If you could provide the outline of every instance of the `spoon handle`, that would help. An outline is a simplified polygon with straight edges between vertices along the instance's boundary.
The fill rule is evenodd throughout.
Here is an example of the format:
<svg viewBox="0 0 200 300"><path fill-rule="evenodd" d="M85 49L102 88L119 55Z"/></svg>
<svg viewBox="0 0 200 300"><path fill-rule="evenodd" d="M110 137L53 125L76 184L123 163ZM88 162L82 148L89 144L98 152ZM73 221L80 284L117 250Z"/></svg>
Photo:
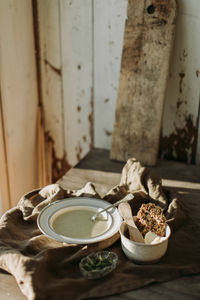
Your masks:
<svg viewBox="0 0 200 300"><path fill-rule="evenodd" d="M137 227L134 221L132 214L131 208L129 204L130 203L122 203L124 204L120 204L118 209L121 215L124 219L124 220L128 227L130 238L130 239L135 241L138 242L144 243L144 239L141 233Z"/></svg>
<svg viewBox="0 0 200 300"><path fill-rule="evenodd" d="M108 210L113 207L115 207L121 203L123 203L131 200L135 197L131 194L126 195L125 197L111 205L102 210L98 212L94 215L92 216L91 220L94 221L95 221L96 217L103 212Z"/></svg>

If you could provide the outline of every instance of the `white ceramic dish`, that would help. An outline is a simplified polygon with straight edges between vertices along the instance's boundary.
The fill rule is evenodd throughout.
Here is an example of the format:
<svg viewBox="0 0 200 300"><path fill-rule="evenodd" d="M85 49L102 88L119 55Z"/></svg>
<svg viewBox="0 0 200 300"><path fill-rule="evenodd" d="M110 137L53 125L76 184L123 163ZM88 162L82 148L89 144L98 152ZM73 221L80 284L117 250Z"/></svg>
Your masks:
<svg viewBox="0 0 200 300"><path fill-rule="evenodd" d="M106 201L94 198L82 197L72 197L74 198L69 198L55 201L44 208L40 213L37 220L38 226L43 233L49 237L60 242L68 243L73 244L88 244L102 241L111 237L117 233L122 222L122 219L119 213L117 208L113 208L108 210L108 214L107 214L109 225L107 230L103 233L97 236L89 238L74 238L58 234L53 229L51 225L54 217L59 213L69 208L76 207L82 207L90 209L94 209L94 213L98 211L99 209L103 209L110 205L110 203ZM73 225L76 226L76 224Z"/></svg>
<svg viewBox="0 0 200 300"><path fill-rule="evenodd" d="M127 225L123 222L120 227L121 244L122 248L123 251L128 258L140 264L148 264L158 262L164 255L167 250L168 244L168 240L170 236L171 232L170 228L167 224L165 239L162 241L158 243L154 244L148 244L135 242L129 239L124 235L126 231Z"/></svg>

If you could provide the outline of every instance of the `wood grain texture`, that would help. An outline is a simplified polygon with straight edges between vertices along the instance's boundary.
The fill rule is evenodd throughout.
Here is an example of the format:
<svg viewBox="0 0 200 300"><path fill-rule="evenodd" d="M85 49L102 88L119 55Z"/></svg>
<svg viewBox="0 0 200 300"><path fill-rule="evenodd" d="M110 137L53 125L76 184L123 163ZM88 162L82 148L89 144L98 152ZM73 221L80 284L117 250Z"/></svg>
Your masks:
<svg viewBox="0 0 200 300"><path fill-rule="evenodd" d="M197 134L198 132L197 139L197 145L196 154L196 158L195 163L198 165L200 165L200 99L199 101L199 108L198 112L199 110L199 115L197 117L197 131L198 129Z"/></svg>
<svg viewBox="0 0 200 300"><path fill-rule="evenodd" d="M42 126L44 145L44 151L42 169L46 171L46 182L51 183L57 180L71 167L67 157L65 146L64 117L64 110L63 112L64 101L63 97L62 62L61 43L62 45L61 34L60 0L49 0L39 1L37 0L33 2L34 13L35 33L38 63L39 100L42 114Z"/></svg>
<svg viewBox="0 0 200 300"><path fill-rule="evenodd" d="M81 1L83 0L60 0L61 51L62 55L62 71L63 93L64 103L63 108L65 140L65 149L69 163L73 166L85 156L91 148L93 143L93 97L92 74L92 51L93 47L92 42L92 2L89 0Z"/></svg>
<svg viewBox="0 0 200 300"><path fill-rule="evenodd" d="M11 207L10 190L9 182L8 167L7 156L6 149L5 132L3 118L2 106L1 97L0 98L0 176L1 180L0 191L0 203L1 201L0 210L0 215L1 217L1 213L6 211L7 210Z"/></svg>
<svg viewBox="0 0 200 300"><path fill-rule="evenodd" d="M0 81L2 108L5 136L7 163L10 191L10 205L15 206L19 198L26 192L37 187L36 125L37 119L37 88L36 71L33 29L32 6L32 0L23 0L19 1L9 0L7 1L0 1ZM7 207L7 203L2 205Z"/></svg>
<svg viewBox="0 0 200 300"><path fill-rule="evenodd" d="M200 52L199 33L200 21L199 17L200 13L200 2L197 0L178 0L178 11L175 40L172 59L170 67L170 74L166 94L165 107L163 117L163 125L160 149L161 157L167 159L172 159L190 163L195 163L200 164L200 90Z"/></svg>
<svg viewBox="0 0 200 300"><path fill-rule="evenodd" d="M35 20L37 23L39 35L39 59L41 75L40 81L42 102L45 120L45 130L48 135L48 137L52 139L56 157L59 158L63 158L65 150L64 133L63 97L62 75L61 56L61 41L60 36L61 32L60 23L60 0L44 0L42 1L37 1L38 7L37 6L38 14L38 20Z"/></svg>
<svg viewBox="0 0 200 300"><path fill-rule="evenodd" d="M115 109L117 96L117 92L119 80L120 69L122 50L123 39L127 7L127 0L108 0L104 1L100 0L93 1L94 5L93 17L94 21L94 77L94 103L95 101L94 110L94 147L98 148L111 149L111 139L115 115Z"/></svg>
<svg viewBox="0 0 200 300"><path fill-rule="evenodd" d="M154 165L157 160L164 102L171 53L175 31L176 9L176 0L170 0L169 1L157 0L152 1L146 0L139 1L134 0L128 2L127 19L125 27L124 43L123 48L120 78L117 103L114 128L112 139L111 158L124 161L131 157L135 157L146 165Z"/></svg>

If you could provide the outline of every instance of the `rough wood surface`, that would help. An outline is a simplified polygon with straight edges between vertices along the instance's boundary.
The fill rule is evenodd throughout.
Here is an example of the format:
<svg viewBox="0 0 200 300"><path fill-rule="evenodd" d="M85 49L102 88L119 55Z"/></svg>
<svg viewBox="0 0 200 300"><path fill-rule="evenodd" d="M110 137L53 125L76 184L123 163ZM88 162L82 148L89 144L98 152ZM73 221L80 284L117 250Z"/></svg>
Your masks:
<svg viewBox="0 0 200 300"><path fill-rule="evenodd" d="M1 99L0 97L0 167L0 173L1 183L0 198L0 202L2 198L4 200L1 202L0 211L0 216L2 211L4 212L10 208L11 204L10 193L9 186L9 182L8 167L6 151L5 138L5 132L3 120L3 116Z"/></svg>
<svg viewBox="0 0 200 300"><path fill-rule="evenodd" d="M93 19L94 21L93 25L94 29L94 121L94 147L99 148L110 149L111 145L111 138L115 115L115 110L117 95L117 91L119 79L122 49L124 30L127 7L127 0L108 0L104 1L100 0L95 0L94 3Z"/></svg>
<svg viewBox="0 0 200 300"><path fill-rule="evenodd" d="M86 155L93 145L93 111L94 107L93 98L92 63L93 40L92 39L92 0L87 0L83 1L77 0L73 0L69 1L61 0L60 3L61 48L62 58L61 62L62 66L63 98L64 129L65 137L65 149L68 162L73 166Z"/></svg>
<svg viewBox="0 0 200 300"><path fill-rule="evenodd" d="M46 182L50 183L53 182L62 176L70 167L65 154L64 122L63 105L63 96L62 73L61 59L60 18L60 0L44 0L42 1L33 1L34 7L35 38L37 41L37 51L39 70L38 82L40 95L40 106L42 106L42 111L43 123L41 127L41 135L44 135L43 139L45 144L44 151L45 151L46 161L43 161L42 170L46 169ZM39 186L41 186L41 180L39 180Z"/></svg>
<svg viewBox="0 0 200 300"><path fill-rule="evenodd" d="M3 117L4 143L7 161L7 173L9 185L10 201L2 196L3 209L10 207L15 206L20 196L24 194L27 190L31 190L37 186L37 168L36 145L37 99L37 84L35 62L34 39L33 34L32 0L25 0L19 1L9 0L7 1L0 1L0 72L1 108ZM0 189L7 189L5 183ZM0 168L4 168L1 163ZM4 195L8 192L4 190ZM5 171L3 169L0 173Z"/></svg>
<svg viewBox="0 0 200 300"><path fill-rule="evenodd" d="M170 0L166 1L160 0L156 0L152 1L146 0L139 1L135 0L129 0L128 5L123 48L120 79L113 135L112 137L111 158L124 161L131 157L135 157L146 165L155 165L158 152L164 100L168 74L171 53L175 31L176 9L176 0Z"/></svg>
<svg viewBox="0 0 200 300"><path fill-rule="evenodd" d="M200 164L200 103L199 99L200 93L200 45L198 37L199 36L200 18L200 4L199 0L178 0L178 12L173 54L170 66L170 74L166 94L165 106L163 116L162 137L161 135L160 152L163 159L172 159L190 163Z"/></svg>

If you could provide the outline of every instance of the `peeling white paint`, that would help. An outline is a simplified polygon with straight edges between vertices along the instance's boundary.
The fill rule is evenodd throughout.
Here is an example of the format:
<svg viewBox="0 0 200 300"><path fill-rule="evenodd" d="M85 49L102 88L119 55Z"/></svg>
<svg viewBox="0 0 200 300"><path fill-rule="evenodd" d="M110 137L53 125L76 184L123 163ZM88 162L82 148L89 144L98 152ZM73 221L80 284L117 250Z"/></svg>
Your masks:
<svg viewBox="0 0 200 300"><path fill-rule="evenodd" d="M163 137L169 137L173 134L177 134L177 129L182 129L186 128L187 122L187 118L191 116L194 127L197 126L197 121L199 109L200 81L200 76L197 75L200 68L200 45L199 41L200 31L200 9L200 2L196 0L186 1L188 0L178 0L178 14L174 49L172 57L170 74L167 91L163 119L163 129L162 133ZM191 160L191 145L188 145L188 149L186 149L189 163ZM180 159L178 153L175 153L174 158ZM178 139L182 139L180 135Z"/></svg>

